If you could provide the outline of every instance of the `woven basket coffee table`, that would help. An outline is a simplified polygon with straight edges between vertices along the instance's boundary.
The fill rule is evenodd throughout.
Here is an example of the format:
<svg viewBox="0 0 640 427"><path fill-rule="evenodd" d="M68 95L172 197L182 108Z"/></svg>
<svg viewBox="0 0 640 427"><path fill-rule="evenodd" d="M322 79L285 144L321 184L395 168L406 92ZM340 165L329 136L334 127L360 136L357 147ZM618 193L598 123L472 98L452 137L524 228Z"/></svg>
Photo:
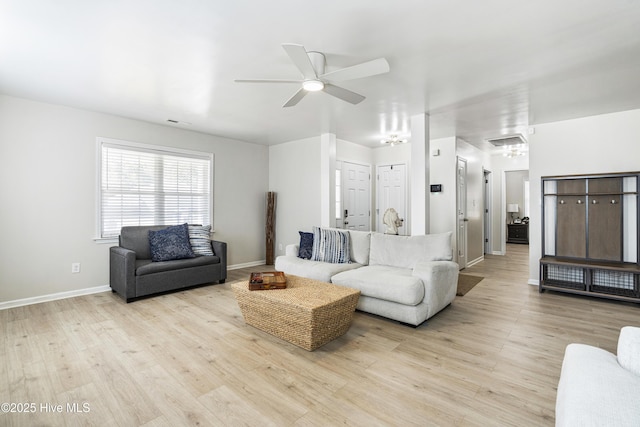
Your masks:
<svg viewBox="0 0 640 427"><path fill-rule="evenodd" d="M312 351L347 332L351 324L360 293L359 290L296 276L287 275L287 289L260 290L248 291L248 281L232 283L231 285L246 323L307 350Z"/></svg>

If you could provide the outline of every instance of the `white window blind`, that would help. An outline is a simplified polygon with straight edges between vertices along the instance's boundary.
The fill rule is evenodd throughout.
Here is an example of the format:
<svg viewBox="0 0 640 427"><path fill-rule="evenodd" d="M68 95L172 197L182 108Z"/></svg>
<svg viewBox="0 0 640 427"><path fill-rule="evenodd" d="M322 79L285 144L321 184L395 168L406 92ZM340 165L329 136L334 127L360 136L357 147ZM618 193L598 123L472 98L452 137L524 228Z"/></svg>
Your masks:
<svg viewBox="0 0 640 427"><path fill-rule="evenodd" d="M143 146L135 144L107 142L101 142L99 214L100 238L118 237L121 227L139 225L169 225L185 223L211 225L211 205L212 154L189 152L162 147Z"/></svg>

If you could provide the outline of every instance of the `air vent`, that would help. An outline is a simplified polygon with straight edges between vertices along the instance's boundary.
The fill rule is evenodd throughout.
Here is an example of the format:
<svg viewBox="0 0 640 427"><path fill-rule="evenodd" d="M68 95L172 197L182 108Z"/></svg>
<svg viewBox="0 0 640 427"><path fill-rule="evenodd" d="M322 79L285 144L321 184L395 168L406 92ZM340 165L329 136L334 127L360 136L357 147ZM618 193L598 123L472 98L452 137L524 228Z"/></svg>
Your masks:
<svg viewBox="0 0 640 427"><path fill-rule="evenodd" d="M172 119L167 119L167 122L174 124L185 125L192 125L190 124L192 123L183 121Z"/></svg>
<svg viewBox="0 0 640 427"><path fill-rule="evenodd" d="M521 134L514 134L512 135L506 135L494 138L487 139L488 142L497 147L511 146L513 145L526 144L527 142Z"/></svg>

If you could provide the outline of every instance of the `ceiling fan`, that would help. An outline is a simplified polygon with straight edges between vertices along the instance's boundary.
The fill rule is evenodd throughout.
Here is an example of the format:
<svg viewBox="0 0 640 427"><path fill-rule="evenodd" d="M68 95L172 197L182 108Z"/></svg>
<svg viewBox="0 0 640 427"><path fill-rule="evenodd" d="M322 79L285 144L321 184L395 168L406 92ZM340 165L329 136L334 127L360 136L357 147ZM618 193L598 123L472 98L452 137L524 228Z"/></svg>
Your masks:
<svg viewBox="0 0 640 427"><path fill-rule="evenodd" d="M282 44L283 47L291 60L302 73L302 79L298 80L266 79L236 79L235 82L252 83L296 83L301 84L300 89L290 98L286 101L283 107L290 107L296 105L308 92L323 91L328 94L355 105L364 100L364 96L335 85L332 83L362 78L389 72L389 65L385 58L380 58L345 68L325 73L325 56L320 52L307 52L304 46L296 44Z"/></svg>

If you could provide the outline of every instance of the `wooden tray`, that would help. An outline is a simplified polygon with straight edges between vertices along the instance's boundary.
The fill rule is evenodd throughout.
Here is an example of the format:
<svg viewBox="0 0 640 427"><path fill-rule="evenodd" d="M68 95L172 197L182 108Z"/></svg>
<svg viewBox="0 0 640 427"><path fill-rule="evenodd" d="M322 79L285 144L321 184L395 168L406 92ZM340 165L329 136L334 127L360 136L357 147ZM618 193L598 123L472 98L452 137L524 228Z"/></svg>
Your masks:
<svg viewBox="0 0 640 427"><path fill-rule="evenodd" d="M276 271L271 272L257 272L251 273L249 281L249 290L260 290L279 289L283 289L287 287L286 283L286 279L284 272Z"/></svg>

